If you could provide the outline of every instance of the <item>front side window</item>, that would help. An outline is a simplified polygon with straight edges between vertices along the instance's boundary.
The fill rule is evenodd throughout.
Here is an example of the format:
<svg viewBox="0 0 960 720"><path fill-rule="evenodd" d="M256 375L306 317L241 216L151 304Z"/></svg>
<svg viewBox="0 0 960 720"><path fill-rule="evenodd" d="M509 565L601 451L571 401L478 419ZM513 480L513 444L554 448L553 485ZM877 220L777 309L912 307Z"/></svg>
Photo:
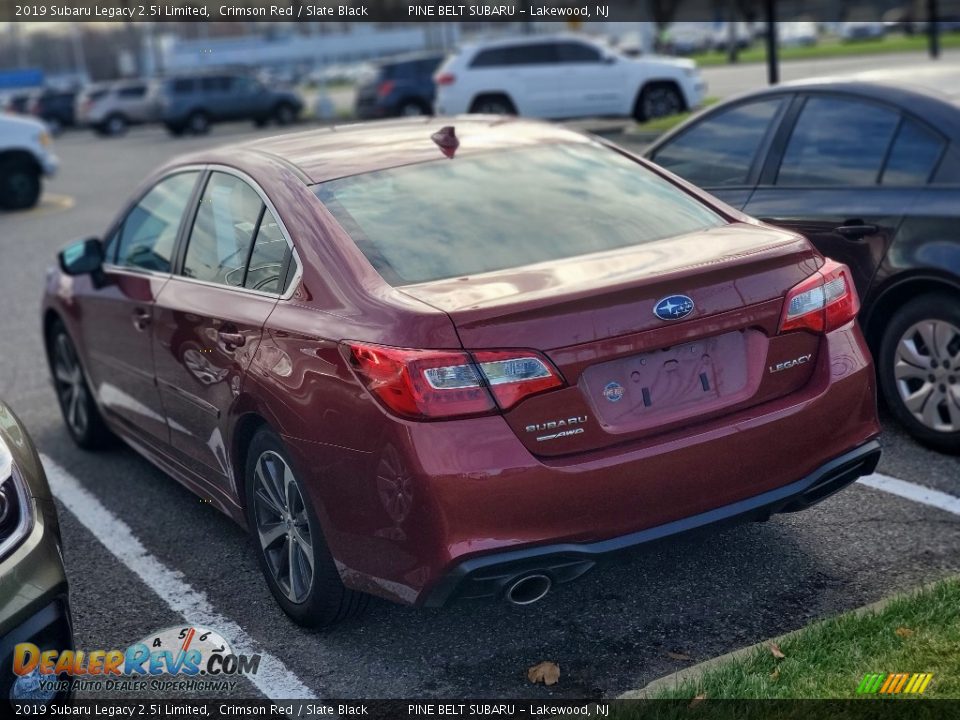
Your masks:
<svg viewBox="0 0 960 720"><path fill-rule="evenodd" d="M838 97L811 97L804 105L785 151L776 181L776 185L813 186L855 186L876 185L884 158L900 119L899 113L872 103Z"/></svg>
<svg viewBox="0 0 960 720"><path fill-rule="evenodd" d="M476 274L631 246L724 225L724 218L656 173L612 150L590 143L560 143L466 155L449 161L423 163L334 180L316 186L316 193L386 281L398 285Z"/></svg>
<svg viewBox="0 0 960 720"><path fill-rule="evenodd" d="M110 252L116 247L116 265L170 273L173 252L181 221L200 172L184 172L166 178L157 183L134 207L123 220L108 244Z"/></svg>
<svg viewBox="0 0 960 720"><path fill-rule="evenodd" d="M141 98L146 94L147 86L141 85L137 86L122 87L118 92L119 97L128 98Z"/></svg>
<svg viewBox="0 0 960 720"><path fill-rule="evenodd" d="M738 105L730 109L714 113L658 150L653 159L657 163L696 185L706 187L746 185L756 155L772 123L784 101L784 97L766 100Z"/></svg>
<svg viewBox="0 0 960 720"><path fill-rule="evenodd" d="M240 178L224 173L212 172L204 190L188 242L182 272L184 276L203 281L234 286L242 286L247 259L251 243L258 226L264 206L258 193Z"/></svg>

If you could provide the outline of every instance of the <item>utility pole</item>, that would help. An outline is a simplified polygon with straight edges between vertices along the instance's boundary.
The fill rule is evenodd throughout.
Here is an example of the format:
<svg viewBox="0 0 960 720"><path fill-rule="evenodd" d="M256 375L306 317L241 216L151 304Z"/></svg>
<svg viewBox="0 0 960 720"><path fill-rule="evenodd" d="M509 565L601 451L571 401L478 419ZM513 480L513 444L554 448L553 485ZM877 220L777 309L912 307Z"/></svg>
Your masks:
<svg viewBox="0 0 960 720"><path fill-rule="evenodd" d="M768 84L773 85L778 84L779 80L779 71L777 49L777 41L775 0L765 0L765 5L767 25L766 42L766 47L768 78Z"/></svg>
<svg viewBox="0 0 960 720"><path fill-rule="evenodd" d="M937 0L928 0L928 25L929 47L929 54L932 60L940 58L940 48L938 18Z"/></svg>

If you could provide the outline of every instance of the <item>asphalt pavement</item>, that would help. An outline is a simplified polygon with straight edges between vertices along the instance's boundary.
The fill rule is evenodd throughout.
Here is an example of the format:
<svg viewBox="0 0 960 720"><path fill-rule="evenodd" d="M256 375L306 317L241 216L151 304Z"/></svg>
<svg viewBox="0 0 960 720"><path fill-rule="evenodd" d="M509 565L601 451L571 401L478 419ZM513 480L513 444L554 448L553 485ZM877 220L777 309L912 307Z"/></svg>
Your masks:
<svg viewBox="0 0 960 720"><path fill-rule="evenodd" d="M179 623L185 610L169 593L185 587L202 594L205 612L236 624L255 647L277 659L282 670L318 696L327 698L554 697L613 696L688 665L960 570L960 515L857 484L809 511L668 542L643 550L557 590L540 603L525 607L477 601L429 611L375 602L365 618L323 633L308 633L289 622L271 598L243 531L127 448L93 455L75 448L63 427L43 356L38 308L45 270L67 240L102 232L136 184L162 160L210 143L232 141L272 132L232 125L218 128L207 138L172 139L156 128L137 129L121 139L101 139L82 132L65 134L56 144L63 166L36 210L0 215L0 395L23 418L41 452L71 476L67 488L75 481L86 491L83 508L73 495L61 500L65 560L70 581L77 643L80 648L123 647L159 629ZM960 462L918 446L887 420L880 473L960 496ZM560 682L549 688L528 683L526 669L545 659L561 666ZM105 517L128 534L108 533L89 517ZM244 683L233 694L258 697L264 690ZM169 573L162 587L140 563ZM130 559L131 534L147 554ZM84 514L92 502L101 514Z"/></svg>

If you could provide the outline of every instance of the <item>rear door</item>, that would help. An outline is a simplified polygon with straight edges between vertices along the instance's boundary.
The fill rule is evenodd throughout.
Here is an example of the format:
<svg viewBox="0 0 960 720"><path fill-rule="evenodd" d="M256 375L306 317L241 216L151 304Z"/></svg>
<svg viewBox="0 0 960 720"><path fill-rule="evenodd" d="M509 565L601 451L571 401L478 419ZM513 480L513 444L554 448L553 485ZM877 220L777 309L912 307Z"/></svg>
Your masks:
<svg viewBox="0 0 960 720"><path fill-rule="evenodd" d="M180 171L162 179L142 196L108 236L104 269L105 283L83 301L81 328L89 355L89 370L102 408L141 437L165 445L168 441L167 425L156 384L152 347L155 300L169 280L176 240L201 171Z"/></svg>
<svg viewBox="0 0 960 720"><path fill-rule="evenodd" d="M487 94L507 93L520 115L538 117L558 117L563 115L567 98L560 88L557 44L552 42L540 42L495 47L480 51L471 62L471 83L474 89L474 98Z"/></svg>
<svg viewBox="0 0 960 720"><path fill-rule="evenodd" d="M571 40L557 43L559 59L559 91L564 99L563 108L569 117L608 115L617 113L628 104L625 97L628 90L624 65L614 60L608 62L598 47L582 42Z"/></svg>
<svg viewBox="0 0 960 720"><path fill-rule="evenodd" d="M224 443L223 429L247 368L259 345L263 324L277 302L290 250L273 210L266 207L264 196L247 178L216 169L209 174L175 272L157 297L154 330L154 356L158 389L169 421L172 445L181 462L196 473L216 479L229 493L229 453Z"/></svg>
<svg viewBox="0 0 960 720"><path fill-rule="evenodd" d="M897 166L908 161L910 141L917 129L895 108L858 97L834 93L814 93L798 97L790 117L785 122L768 158L758 185L744 209L748 214L805 234L822 253L848 265L861 298L865 294L916 192L883 182L884 168L896 138L900 138L897 153L892 159L890 181L897 176Z"/></svg>
<svg viewBox="0 0 960 720"><path fill-rule="evenodd" d="M654 149L648 156L656 163L704 189L733 206L742 209L751 196L763 165L763 161L790 103L792 95L784 94L744 102L709 112L698 122Z"/></svg>

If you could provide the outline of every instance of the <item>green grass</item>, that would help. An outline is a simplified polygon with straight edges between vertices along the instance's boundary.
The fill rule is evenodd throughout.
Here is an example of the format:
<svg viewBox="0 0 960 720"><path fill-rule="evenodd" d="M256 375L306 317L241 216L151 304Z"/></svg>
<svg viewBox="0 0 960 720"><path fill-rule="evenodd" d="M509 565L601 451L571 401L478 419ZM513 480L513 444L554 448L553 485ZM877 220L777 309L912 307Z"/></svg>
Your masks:
<svg viewBox="0 0 960 720"><path fill-rule="evenodd" d="M856 695L856 689L867 673L932 673L933 677L923 697L929 699L960 698L960 578L939 583L932 588L895 600L876 612L848 613L810 626L784 640L780 646L785 658L777 659L768 647L709 669L697 680L654 694L657 699L692 699L702 696L708 699L816 699L820 698L875 699L879 696ZM898 695L884 698L891 701L911 701L915 696Z"/></svg>
<svg viewBox="0 0 960 720"><path fill-rule="evenodd" d="M630 129L629 133L650 133L661 134L681 123L691 116L692 112L684 112L678 114L662 117L642 123L637 123ZM708 97L703 102L700 109L718 102L719 97Z"/></svg>
<svg viewBox="0 0 960 720"><path fill-rule="evenodd" d="M928 48L928 37L924 35L905 36L891 36L878 39L844 42L837 40L822 41L813 46L781 48L778 54L780 60L812 59L905 52L926 52ZM720 51L711 51L690 56L702 67L728 64L727 52ZM756 44L738 54L738 61L742 63L761 62L766 60L765 44L760 40ZM951 34L940 34L940 48L960 48L960 33Z"/></svg>

